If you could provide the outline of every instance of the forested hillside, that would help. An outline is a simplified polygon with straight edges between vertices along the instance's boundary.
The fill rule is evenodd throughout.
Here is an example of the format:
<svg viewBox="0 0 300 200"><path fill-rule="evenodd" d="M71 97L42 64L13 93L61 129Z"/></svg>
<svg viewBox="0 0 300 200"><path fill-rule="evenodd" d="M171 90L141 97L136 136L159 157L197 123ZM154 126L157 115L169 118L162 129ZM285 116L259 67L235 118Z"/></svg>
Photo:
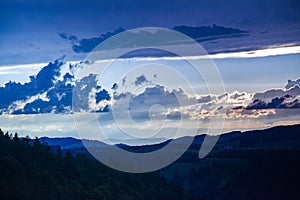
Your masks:
<svg viewBox="0 0 300 200"><path fill-rule="evenodd" d="M48 144L44 143L45 139L18 138L17 134L13 135L0 131L0 199L142 199L256 199L300 199L300 164L299 160L300 150L300 124L291 126L281 126L263 130L257 130L245 132L234 132L222 135L214 148L207 157L200 160L197 153L205 135L196 136L192 145L176 162L156 172L140 174L124 173L108 168L92 157L82 146L77 144L79 140L72 138L47 138ZM126 150L138 153L154 151L165 145L166 143L144 146L135 146L117 145ZM184 142L186 138L178 138L177 142ZM101 146L102 150L109 147ZM77 145L71 145L74 140Z"/></svg>
<svg viewBox="0 0 300 200"><path fill-rule="evenodd" d="M53 151L45 144L40 143L38 138L34 139L26 138L19 139L17 133L13 136L8 133L3 133L0 129L0 199L102 199L186 199L191 198L189 194L180 187L166 181L157 173L135 174L123 173L109 168L85 154L78 154L74 157L70 152L62 153L60 149Z"/></svg>

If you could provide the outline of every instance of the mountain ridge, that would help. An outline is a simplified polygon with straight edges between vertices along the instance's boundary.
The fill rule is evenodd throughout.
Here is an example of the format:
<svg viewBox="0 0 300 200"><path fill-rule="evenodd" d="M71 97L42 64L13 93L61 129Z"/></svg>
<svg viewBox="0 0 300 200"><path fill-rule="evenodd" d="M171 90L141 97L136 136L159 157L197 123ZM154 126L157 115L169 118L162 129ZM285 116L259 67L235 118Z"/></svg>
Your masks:
<svg viewBox="0 0 300 200"><path fill-rule="evenodd" d="M275 142L276 143L300 138L300 134L296 135L297 131L300 131L300 123L295 125L281 126L277 126L265 129L260 130L240 131L234 131L222 134L218 140L218 144L222 144L238 142L242 143L243 148L259 143L263 145L265 143ZM61 149L66 150L74 149L79 148L88 148L107 147L112 146L105 143L97 140L83 139L78 139L71 137L53 138L45 137L41 137L40 140L42 142L46 142L50 146L60 146ZM162 147L166 145L172 141L176 144L184 143L186 139L190 140L191 136L185 136L171 140L173 139L168 139L162 142L153 144L137 145L130 145L122 143L114 144L116 146L120 148L128 149L137 148L143 148ZM190 148L201 145L206 134L201 134L196 136L195 136ZM281 137L284 136L284 138Z"/></svg>

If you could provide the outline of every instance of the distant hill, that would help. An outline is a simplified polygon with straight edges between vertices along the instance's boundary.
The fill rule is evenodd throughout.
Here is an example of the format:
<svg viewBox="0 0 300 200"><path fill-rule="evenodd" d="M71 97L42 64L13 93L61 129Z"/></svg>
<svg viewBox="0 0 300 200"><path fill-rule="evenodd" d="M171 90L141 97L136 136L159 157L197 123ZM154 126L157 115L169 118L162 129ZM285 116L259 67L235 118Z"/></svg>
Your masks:
<svg viewBox="0 0 300 200"><path fill-rule="evenodd" d="M267 129L242 132L233 132L221 135L218 142L212 151L203 159L198 159L199 144L202 140L204 136L196 136L194 142L181 158L166 168L161 170L162 175L168 180L179 183L194 194L205 199L300 199L300 175L299 171L300 167L300 125L293 125L291 126L280 126Z"/></svg>
<svg viewBox="0 0 300 200"><path fill-rule="evenodd" d="M214 150L221 150L225 147L231 147L237 149L247 149L251 148L270 149L300 149L300 125L292 125L290 126L279 126L262 130L256 130L243 132L237 131L226 133L221 135L216 146ZM41 137L40 140L42 142L46 142L50 146L59 146L63 150L73 150L85 148L104 148L110 146L105 143L95 140L89 140L85 139L81 140L70 137L62 138L57 138ZM124 144L117 144L118 147L125 149L129 151L143 152L147 152L154 151L168 144L172 140L167 140L161 143L150 145L136 146L132 146ZM195 149L199 148L203 141L205 135L199 135L195 136L194 140L189 149ZM184 143L190 138L188 136L180 138L174 140L173 143L178 144Z"/></svg>
<svg viewBox="0 0 300 200"><path fill-rule="evenodd" d="M84 140L76 139L71 137L57 138L42 137L40 138L39 138L41 142L45 142L46 143L50 146L60 146L61 149L66 150L74 149L79 148L92 147L90 148L97 147L104 147L108 145L104 143L96 140L92 140L82 139ZM84 141L84 145L83 143Z"/></svg>

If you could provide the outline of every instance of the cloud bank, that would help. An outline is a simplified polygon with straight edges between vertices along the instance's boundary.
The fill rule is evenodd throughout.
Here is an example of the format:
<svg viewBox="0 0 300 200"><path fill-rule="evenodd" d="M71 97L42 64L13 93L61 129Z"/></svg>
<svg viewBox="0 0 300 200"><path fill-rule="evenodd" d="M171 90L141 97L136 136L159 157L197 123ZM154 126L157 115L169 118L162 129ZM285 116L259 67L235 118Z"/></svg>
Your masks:
<svg viewBox="0 0 300 200"><path fill-rule="evenodd" d="M194 26L185 26L187 25L176 26L171 29L184 34L192 38L197 42L201 42L220 39L223 38L232 38L246 36L248 32L240 29L221 26L213 24L213 25L193 27ZM57 33L61 38L66 40L70 42L75 53L88 53L92 51L95 47L105 40L119 33L126 31L126 29L120 27L110 32L104 33L97 37L87 38L82 39L78 40L76 36L66 33ZM150 46L163 44L168 45L173 45L175 41L175 43L180 43L184 41L177 41L176 38L169 38L165 37L168 31L166 30L161 30L154 33L148 32L139 32L141 33L130 32L128 38L147 38L147 35L153 35L154 38L160 38L163 40L157 41L151 41L149 44ZM128 40L126 41L119 41L125 44L122 44L116 44L115 48L112 43L108 48L109 49L120 48L120 45L123 48L127 48L133 46L137 46L141 45L137 43L133 43L133 41ZM170 55L166 52L162 53L162 52L152 50L148 56L163 56ZM127 54L127 57L139 57L147 55L147 54L139 52Z"/></svg>
<svg viewBox="0 0 300 200"><path fill-rule="evenodd" d="M64 60L64 55L53 62L51 62L40 70L35 76L30 76L30 81L23 84L10 81L0 88L0 96L3 97L0 104L0 114L34 114L57 113L72 113L72 96L75 83L76 84L74 75L77 68L79 68L86 62L82 62L67 65ZM103 108L99 105L103 100L110 101L110 95L105 89L101 89L101 86L97 85L96 76L94 75L90 75L77 84L82 84L83 88L82 91L86 96L90 102L94 102L94 109L99 109L93 111L101 111L106 112L110 109L104 106ZM65 74L61 73L63 68L65 68Z"/></svg>
<svg viewBox="0 0 300 200"><path fill-rule="evenodd" d="M0 103L0 120L7 122L11 118L18 120L13 124L20 123L20 127L24 127L26 116L30 116L38 120L37 114L44 117L40 119L46 120L47 116L59 119L66 115L71 116L74 112L99 114L103 126L111 134L119 137L112 113L113 108L116 112L124 110L128 111L132 120L138 124L145 126L151 122L169 122L164 132L170 135L181 120L187 135L192 123L198 121L203 129L208 128L209 120L213 118L219 118L226 119L225 130L245 130L266 127L281 124L299 123L300 93L300 80L289 80L284 87L255 93L237 91L221 94L190 94L180 88L174 89L159 84L151 85L152 77L148 77L142 73L130 78L125 77L120 81L120 85L113 83L109 88L105 88L99 83L97 74L89 74L78 80L75 78L78 70L90 64L86 62L67 64L63 56L42 68L35 76L31 76L29 81L23 84L10 81L0 88L0 94L3 98ZM142 89L135 93L121 90L125 83L133 87ZM45 124L45 131L53 131L54 127L48 123L41 121L41 125ZM70 133L64 128L63 121L58 123L56 127L62 130L61 133ZM124 121L123 126L126 126L128 118L124 115L119 118ZM150 126L149 131L156 130ZM13 125L6 124L11 128ZM34 127L37 131L41 129ZM89 122L85 122L87 127Z"/></svg>

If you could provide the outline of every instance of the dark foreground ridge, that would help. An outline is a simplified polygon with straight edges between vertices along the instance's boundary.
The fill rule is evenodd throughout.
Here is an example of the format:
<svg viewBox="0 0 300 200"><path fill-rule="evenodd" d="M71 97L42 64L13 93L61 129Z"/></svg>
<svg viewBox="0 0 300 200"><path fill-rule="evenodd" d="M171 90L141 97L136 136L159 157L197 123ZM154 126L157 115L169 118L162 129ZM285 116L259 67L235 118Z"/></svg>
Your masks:
<svg viewBox="0 0 300 200"><path fill-rule="evenodd" d="M19 139L17 135L13 136L6 133L0 132L0 199L34 199L38 198L51 199L180 199L300 199L300 164L299 160L300 152L300 125L274 127L269 129L244 132L233 132L222 135L217 144L209 155L203 159L198 159L198 151L205 135L196 136L190 148L174 163L167 167L156 172L143 174L131 174L119 172L106 167L90 156L80 140L72 138L42 138L33 140L28 138ZM141 146L118 145L119 147L132 152L140 153L154 151L166 145L169 141L160 144ZM84 141L89 147L106 149L109 145L96 141ZM186 137L175 139L178 144L184 142Z"/></svg>
<svg viewBox="0 0 300 200"><path fill-rule="evenodd" d="M68 151L62 153L61 148L52 149L47 145L40 142L38 138L34 140L27 138L18 139L17 133L13 136L0 131L0 199L69 199L117 199L174 199L178 198L183 199L192 199L192 195L182 188L180 185L168 182L157 172L142 174L132 174L119 172L103 165L99 162L86 154L78 154L74 156Z"/></svg>

